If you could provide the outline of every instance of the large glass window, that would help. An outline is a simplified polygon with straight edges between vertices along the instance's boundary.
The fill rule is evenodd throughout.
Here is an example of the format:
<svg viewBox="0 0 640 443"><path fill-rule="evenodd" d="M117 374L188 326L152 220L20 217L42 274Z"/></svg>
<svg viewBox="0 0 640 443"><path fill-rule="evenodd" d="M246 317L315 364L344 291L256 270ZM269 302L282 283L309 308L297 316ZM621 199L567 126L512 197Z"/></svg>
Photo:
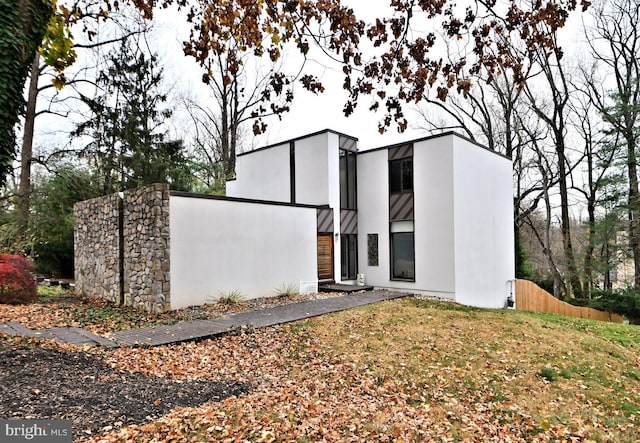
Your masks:
<svg viewBox="0 0 640 443"><path fill-rule="evenodd" d="M357 273L357 234L343 234L341 237L341 275L342 279L356 279Z"/></svg>
<svg viewBox="0 0 640 443"><path fill-rule="evenodd" d="M393 160L389 162L389 169L390 193L396 193L413 190L413 160L411 157L397 160Z"/></svg>
<svg viewBox="0 0 640 443"><path fill-rule="evenodd" d="M404 280L415 281L415 253L414 230L414 226L412 221L391 222L390 236L391 234L391 278L395 280Z"/></svg>
<svg viewBox="0 0 640 443"><path fill-rule="evenodd" d="M340 150L340 203L341 209L357 209L356 200L356 153L354 152L344 150Z"/></svg>

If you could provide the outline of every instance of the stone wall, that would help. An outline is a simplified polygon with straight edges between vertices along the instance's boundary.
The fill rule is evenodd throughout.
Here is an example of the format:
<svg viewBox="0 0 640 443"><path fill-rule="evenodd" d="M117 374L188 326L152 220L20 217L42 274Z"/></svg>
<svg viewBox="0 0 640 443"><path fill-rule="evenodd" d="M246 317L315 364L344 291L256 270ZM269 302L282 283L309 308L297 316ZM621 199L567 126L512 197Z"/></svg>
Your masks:
<svg viewBox="0 0 640 443"><path fill-rule="evenodd" d="M124 218L123 227L124 249L124 304L130 306L139 307L151 312L162 312L170 309L170 243L169 208L169 189L167 185L158 184L147 187L124 192Z"/></svg>
<svg viewBox="0 0 640 443"><path fill-rule="evenodd" d="M117 194L106 196L78 203L74 207L74 217L75 221L74 236L75 283L77 292L82 295L103 298L115 303L122 303L121 294L120 229L122 202Z"/></svg>
<svg viewBox="0 0 640 443"><path fill-rule="evenodd" d="M125 192L122 198L116 194L78 203L74 206L74 244L76 291L81 295L103 298L115 303L141 308L149 312L162 312L170 309L170 258L169 189L167 185L157 184Z"/></svg>

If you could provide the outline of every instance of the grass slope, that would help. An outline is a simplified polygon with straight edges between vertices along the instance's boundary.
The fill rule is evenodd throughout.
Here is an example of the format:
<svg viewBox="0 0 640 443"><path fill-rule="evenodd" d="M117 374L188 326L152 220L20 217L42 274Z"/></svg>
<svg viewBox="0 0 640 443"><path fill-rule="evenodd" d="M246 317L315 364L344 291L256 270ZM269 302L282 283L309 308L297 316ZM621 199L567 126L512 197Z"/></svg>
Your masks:
<svg viewBox="0 0 640 443"><path fill-rule="evenodd" d="M640 328L636 327L522 312L465 308L458 305L409 299L382 303L280 327L257 331L245 330L222 339L147 349L117 349L102 356L111 366L179 379L237 380L250 383L253 388L248 394L193 408L178 409L152 423L95 436L94 441L470 441L598 441L632 442L640 440L638 413L640 409Z"/></svg>

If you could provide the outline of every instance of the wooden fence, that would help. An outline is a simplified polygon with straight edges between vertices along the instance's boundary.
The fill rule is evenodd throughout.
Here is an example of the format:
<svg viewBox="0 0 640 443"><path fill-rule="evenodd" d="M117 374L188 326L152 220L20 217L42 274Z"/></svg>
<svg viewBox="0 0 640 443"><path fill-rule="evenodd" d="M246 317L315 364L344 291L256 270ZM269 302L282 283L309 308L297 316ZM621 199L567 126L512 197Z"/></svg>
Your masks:
<svg viewBox="0 0 640 443"><path fill-rule="evenodd" d="M515 307L519 310L527 310L537 312L545 312L580 318L621 323L624 321L624 317L619 315L597 310L591 308L574 306L568 303L559 300L543 289L531 281L519 279L515 281Z"/></svg>

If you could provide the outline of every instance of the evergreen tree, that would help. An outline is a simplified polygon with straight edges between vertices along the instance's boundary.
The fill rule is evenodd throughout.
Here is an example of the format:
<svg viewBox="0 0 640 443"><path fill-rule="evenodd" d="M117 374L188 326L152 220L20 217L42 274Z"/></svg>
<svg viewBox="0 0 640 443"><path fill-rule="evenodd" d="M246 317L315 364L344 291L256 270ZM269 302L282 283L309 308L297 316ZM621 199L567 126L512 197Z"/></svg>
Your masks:
<svg viewBox="0 0 640 443"><path fill-rule="evenodd" d="M92 172L72 164L63 164L56 168L52 174L43 175L36 179L32 197L32 215L30 221L30 231L33 236L33 249L32 254L36 264L36 270L44 274L60 277L73 277L74 263L73 228L74 230L73 207L75 203L99 196L101 192L101 184Z"/></svg>
<svg viewBox="0 0 640 443"><path fill-rule="evenodd" d="M146 52L137 41L128 40L123 42L120 48L109 55L107 68L98 75L97 82L103 93L93 98L83 97L92 114L91 118L78 126L74 134L78 136L85 135L91 137L82 154L92 160L104 183L103 192L108 193L153 183L169 183L173 189L190 190L191 180L181 140L168 140L165 121L172 116L172 110L166 107L167 94L162 92L162 69L157 68L157 55Z"/></svg>

